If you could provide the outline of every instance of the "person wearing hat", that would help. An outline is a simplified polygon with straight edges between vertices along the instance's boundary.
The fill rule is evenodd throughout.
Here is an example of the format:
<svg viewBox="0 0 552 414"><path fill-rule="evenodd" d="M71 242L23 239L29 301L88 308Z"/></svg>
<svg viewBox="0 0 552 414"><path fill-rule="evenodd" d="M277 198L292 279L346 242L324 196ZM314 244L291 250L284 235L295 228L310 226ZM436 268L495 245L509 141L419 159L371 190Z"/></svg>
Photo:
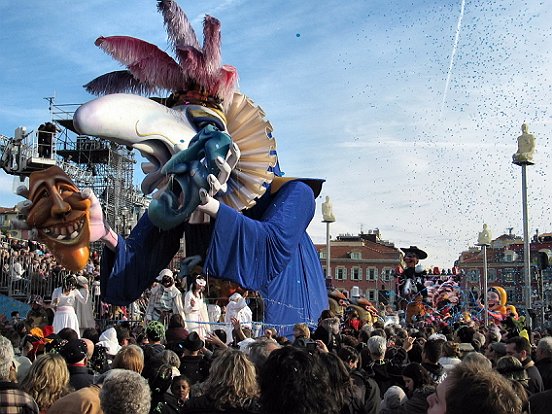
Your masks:
<svg viewBox="0 0 552 414"><path fill-rule="evenodd" d="M87 357L87 344L81 339L73 339L62 345L59 351L60 355L65 359L69 371L70 377L69 381L72 387L76 390L92 385L94 381L94 372L87 367L88 358Z"/></svg>
<svg viewBox="0 0 552 414"><path fill-rule="evenodd" d="M195 330L199 335L203 339L209 330L209 321L207 307L204 301L204 293L207 283L203 275L197 275L185 296L184 303L184 310L186 318L186 327L190 333Z"/></svg>
<svg viewBox="0 0 552 414"><path fill-rule="evenodd" d="M200 351L204 348L205 344L198 334L198 333L194 331L189 334L185 339L178 344L177 354L179 354L181 363L179 368L180 374L190 379L190 385L204 381L208 376L210 364L209 361Z"/></svg>
<svg viewBox="0 0 552 414"><path fill-rule="evenodd" d="M48 316L46 311L43 305L43 299L40 295L34 294L29 297L28 304L32 307L29 311L26 316L25 324L29 330L36 327L42 327L48 324Z"/></svg>
<svg viewBox="0 0 552 414"><path fill-rule="evenodd" d="M55 308L55 313L53 322L54 332L57 333L63 329L68 327L76 331L80 338L80 331L78 319L75 310L76 301L80 301L82 303L86 303L88 300L88 287L86 283L79 289L77 289L78 282L77 277L73 274L69 274L64 277L62 281L62 286L55 289L52 294L52 304Z"/></svg>
<svg viewBox="0 0 552 414"><path fill-rule="evenodd" d="M401 275L399 275L399 296L401 296L409 302L416 293L420 293L425 297L428 295L424 288L424 277L426 272L419 266L419 261L427 258L427 253L423 251L415 246L411 246L408 248L400 248L404 254L403 259L405 263L406 267Z"/></svg>
<svg viewBox="0 0 552 414"><path fill-rule="evenodd" d="M159 321L168 326L168 324L171 314L178 314L184 317L184 310L182 302L182 295L179 289L175 285L173 273L170 269L162 269L156 280L158 284L152 288L145 316L146 321Z"/></svg>

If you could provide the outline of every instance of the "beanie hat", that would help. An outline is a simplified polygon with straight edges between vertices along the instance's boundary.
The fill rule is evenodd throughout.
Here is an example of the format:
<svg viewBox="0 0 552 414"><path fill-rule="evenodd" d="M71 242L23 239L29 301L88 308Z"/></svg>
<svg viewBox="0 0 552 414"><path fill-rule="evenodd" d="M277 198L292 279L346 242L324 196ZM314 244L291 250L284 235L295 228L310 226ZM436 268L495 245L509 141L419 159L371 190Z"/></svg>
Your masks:
<svg viewBox="0 0 552 414"><path fill-rule="evenodd" d="M147 324L145 332L147 337L152 340L154 341L158 341L164 338L165 332L165 328L163 324L161 322L157 321L152 321Z"/></svg>

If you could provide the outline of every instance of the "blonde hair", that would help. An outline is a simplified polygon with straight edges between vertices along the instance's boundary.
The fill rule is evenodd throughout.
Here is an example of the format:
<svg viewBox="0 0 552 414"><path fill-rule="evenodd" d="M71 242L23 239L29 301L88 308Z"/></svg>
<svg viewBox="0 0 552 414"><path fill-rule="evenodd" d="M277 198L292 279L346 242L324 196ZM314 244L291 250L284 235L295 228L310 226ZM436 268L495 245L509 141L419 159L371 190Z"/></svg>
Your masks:
<svg viewBox="0 0 552 414"><path fill-rule="evenodd" d="M247 408L259 395L259 387L257 381L255 366L244 353L237 350L229 349L221 353L212 363L207 380L205 381L204 394L211 396L216 403L216 409L222 409L231 407L236 408Z"/></svg>
<svg viewBox="0 0 552 414"><path fill-rule="evenodd" d="M113 360L111 368L113 369L117 368L130 370L141 374L144 368L144 356L142 348L136 345L131 344L127 346L122 347L116 355Z"/></svg>
<svg viewBox="0 0 552 414"><path fill-rule="evenodd" d="M310 331L306 323L298 323L294 325L293 330L298 330L301 332L302 336L308 339L309 337L310 339Z"/></svg>
<svg viewBox="0 0 552 414"><path fill-rule="evenodd" d="M66 362L62 356L55 353L48 353L39 356L34 362L20 385L20 389L26 392L35 400L39 407L41 412L48 410L54 402L71 391L69 385L69 373Z"/></svg>

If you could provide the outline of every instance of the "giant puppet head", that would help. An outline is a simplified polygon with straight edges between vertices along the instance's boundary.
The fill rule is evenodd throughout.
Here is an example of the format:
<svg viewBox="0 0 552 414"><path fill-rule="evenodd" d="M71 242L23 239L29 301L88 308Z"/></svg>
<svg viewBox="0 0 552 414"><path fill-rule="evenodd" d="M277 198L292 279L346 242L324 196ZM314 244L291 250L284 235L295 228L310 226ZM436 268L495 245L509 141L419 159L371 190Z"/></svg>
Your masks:
<svg viewBox="0 0 552 414"><path fill-rule="evenodd" d="M89 224L91 200L82 197L79 190L67 174L60 168L55 165L45 170L33 172L30 177L28 199L32 201L32 206L27 217L27 223L32 227L37 229L39 239L46 244L61 264L67 268L74 271L83 269L89 260L89 247L90 235Z"/></svg>
<svg viewBox="0 0 552 414"><path fill-rule="evenodd" d="M207 189L221 201L238 210L251 207L264 192L274 177L272 170L277 161L271 125L264 117L264 112L248 98L234 91L237 80L237 71L233 66L222 65L220 21L208 15L204 21L204 44L200 46L189 20L174 0L159 0L157 9L162 13L175 59L154 45L138 39L125 36L99 37L95 44L128 68L125 70L112 72L99 77L84 86L95 95L106 95L85 104L78 109L74 117L75 128L82 134L107 138L116 143L137 149L148 161L141 166L145 176L141 186L143 193L149 194L157 190L148 211L151 221L162 229L172 228L186 221L199 204L199 189ZM164 91L168 93L168 98L150 99L132 94L158 94ZM223 160L234 159L228 164L233 171L220 171ZM210 176L221 178L221 186L213 186Z"/></svg>
<svg viewBox="0 0 552 414"><path fill-rule="evenodd" d="M415 268L419 261L427 258L427 253L423 251L415 246L411 246L407 248L400 248L404 254L404 258L403 259L406 265L406 268Z"/></svg>

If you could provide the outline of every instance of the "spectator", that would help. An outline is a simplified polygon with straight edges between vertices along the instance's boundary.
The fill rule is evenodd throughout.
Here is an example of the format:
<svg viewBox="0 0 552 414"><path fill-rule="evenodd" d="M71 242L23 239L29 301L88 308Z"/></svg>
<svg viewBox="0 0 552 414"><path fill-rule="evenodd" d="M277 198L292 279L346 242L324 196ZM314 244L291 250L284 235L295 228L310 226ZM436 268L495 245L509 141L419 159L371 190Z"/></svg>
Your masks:
<svg viewBox="0 0 552 414"><path fill-rule="evenodd" d="M271 352L277 349L280 349L281 347L275 340L263 337L256 339L254 343L249 344L249 359L253 362L255 366L257 371L257 375L259 375Z"/></svg>
<svg viewBox="0 0 552 414"><path fill-rule="evenodd" d="M442 355L439 359L439 364L442 365L446 372L450 371L452 369L461 362L460 357L459 343L448 341L443 344L442 349Z"/></svg>
<svg viewBox="0 0 552 414"><path fill-rule="evenodd" d="M144 368L144 353L142 349L137 345L129 345L124 347L118 352L113 361L112 365L112 369L127 369L141 374Z"/></svg>
<svg viewBox="0 0 552 414"><path fill-rule="evenodd" d="M69 373L64 359L60 355L53 353L48 353L38 357L33 364L29 372L20 385L20 389L28 393L37 403L41 414L46 413L54 402L71 391L69 384Z"/></svg>
<svg viewBox="0 0 552 414"><path fill-rule="evenodd" d="M479 366L483 369L487 368L488 369L492 369L492 364L490 360L482 354L478 352L470 352L465 355L463 360L461 362L475 364Z"/></svg>
<svg viewBox="0 0 552 414"><path fill-rule="evenodd" d="M397 386L392 386L384 393L384 398L381 404L380 414L403 414L404 410L403 405L408 399L405 393L401 387Z"/></svg>
<svg viewBox="0 0 552 414"><path fill-rule="evenodd" d="M368 367L374 372L374 378L378 385L380 390L380 398L383 398L384 393L391 385L400 385L401 379L402 365L397 361L404 359L397 354L398 358L393 360L385 359L385 357L387 350L387 342L384 337L377 335L369 338L367 345L367 348L372 361Z"/></svg>
<svg viewBox="0 0 552 414"><path fill-rule="evenodd" d="M539 340L536 350L536 360L535 364L537 367L542 378L544 389L548 390L552 389L552 337L548 336L543 338Z"/></svg>
<svg viewBox="0 0 552 414"><path fill-rule="evenodd" d="M259 413L259 389L256 377L255 367L245 354L237 350L229 349L220 354L213 362L208 377L203 385L203 395L189 398L184 404L182 412L193 412L199 408L206 413L223 413L229 411L239 411L245 413Z"/></svg>
<svg viewBox="0 0 552 414"><path fill-rule="evenodd" d="M270 355L261 373L260 380L262 414L280 414L284 413L305 414L315 413L320 414L333 414L338 412L337 404L328 391L331 386L328 373L318 360L315 354L311 354L303 349L290 346L273 351Z"/></svg>
<svg viewBox="0 0 552 414"><path fill-rule="evenodd" d="M353 399L361 402L360 406L363 413L374 413L378 412L380 404L380 391L378 385L374 379L370 378L368 374L360 366L360 355L357 350L350 346L342 346L338 353L339 358L343 361L350 374L353 385Z"/></svg>
<svg viewBox="0 0 552 414"><path fill-rule="evenodd" d="M529 399L529 403L531 412L530 414L550 414L550 408L552 405L552 390L546 390L546 391L532 395Z"/></svg>
<svg viewBox="0 0 552 414"><path fill-rule="evenodd" d="M506 344L502 342L490 342L485 351L485 355L491 362L493 366L496 366L497 360L506 355Z"/></svg>
<svg viewBox="0 0 552 414"><path fill-rule="evenodd" d="M512 385L518 396L523 402L524 411L528 411L528 399L529 395L528 384L529 378L520 361L516 358L512 356L504 356L498 360L496 370L504 377L512 382Z"/></svg>
<svg viewBox="0 0 552 414"><path fill-rule="evenodd" d="M104 414L121 414L125 413L140 414L148 414L150 410L151 400L150 389L145 379L139 374L130 370L112 369L104 380L102 386L100 393L100 405Z"/></svg>
<svg viewBox="0 0 552 414"><path fill-rule="evenodd" d="M29 394L22 390L20 390L14 382L15 377L14 352L12 344L7 338L0 336L0 413L33 414L39 414L39 409L37 403Z"/></svg>
<svg viewBox="0 0 552 414"><path fill-rule="evenodd" d="M170 318L167 330L166 329L165 336L166 344L167 348L172 349L175 344L183 340L188 336L188 332L185 327L185 322L183 318L180 314L173 314Z"/></svg>
<svg viewBox="0 0 552 414"><path fill-rule="evenodd" d="M98 377L98 379L96 383L92 385L71 393L59 399L52 404L47 414L103 414L100 404L99 395L103 381L107 373Z"/></svg>
<svg viewBox="0 0 552 414"><path fill-rule="evenodd" d="M419 363L412 363L403 368L402 375L408 399L404 405L406 412L410 414L425 414L428 407L427 397L435 392L435 383L431 377L429 372Z"/></svg>
<svg viewBox="0 0 552 414"><path fill-rule="evenodd" d="M200 352L204 346L204 342L199 336L198 332L192 331L185 340L180 343L180 347L182 354L180 356L181 364L179 369L182 375L188 377L192 385L206 380L209 374L209 362Z"/></svg>
<svg viewBox="0 0 552 414"><path fill-rule="evenodd" d="M428 372L432 380L437 384L443 381L447 374L443 366L438 362L442 355L442 349L444 341L440 339L432 339L427 341L424 345L422 356L422 365Z"/></svg>
<svg viewBox="0 0 552 414"><path fill-rule="evenodd" d="M461 363L452 370L444 381L437 386L436 392L428 397L429 407L426 414L464 414L469 413L522 414L522 401L515 393L509 381L496 372L473 364L467 364Z"/></svg>
<svg viewBox="0 0 552 414"><path fill-rule="evenodd" d="M94 380L94 372L87 367L87 351L88 351L86 343L80 339L72 339L62 346L58 353L65 359L70 377L70 385L76 390L92 385Z"/></svg>
<svg viewBox="0 0 552 414"><path fill-rule="evenodd" d="M529 342L525 337L517 336L508 339L506 342L506 346L507 354L511 356L515 356L522 364L526 371L529 377L529 381L528 388L531 393L537 393L543 391L544 388L542 378L537 367L535 365L531 358L531 346Z"/></svg>
<svg viewBox="0 0 552 414"><path fill-rule="evenodd" d="M117 353L121 348L117 335L117 331L114 327L110 327L102 332L96 345L103 346L106 350L108 356L108 360L111 362Z"/></svg>
<svg viewBox="0 0 552 414"><path fill-rule="evenodd" d="M189 399L190 389L191 385L187 377L183 376L178 376L173 378L170 389L172 394L176 399L177 405L180 409L185 402L185 401Z"/></svg>

